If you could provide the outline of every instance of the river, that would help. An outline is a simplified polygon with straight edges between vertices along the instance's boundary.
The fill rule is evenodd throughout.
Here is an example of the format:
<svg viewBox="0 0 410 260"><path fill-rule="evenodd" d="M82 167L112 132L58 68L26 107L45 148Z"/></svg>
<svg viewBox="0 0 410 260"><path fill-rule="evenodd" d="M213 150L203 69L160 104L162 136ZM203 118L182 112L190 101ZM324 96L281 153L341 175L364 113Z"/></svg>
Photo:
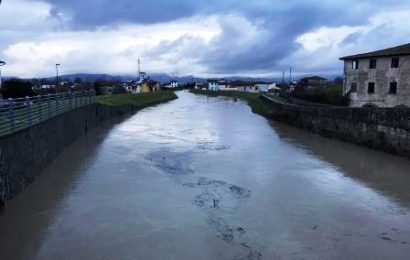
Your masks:
<svg viewBox="0 0 410 260"><path fill-rule="evenodd" d="M410 252L410 160L325 138L292 127L269 121L260 116L253 114L245 102L226 98L210 98L179 91L179 99L140 111L133 116L109 123L91 131L65 150L22 194L8 204L5 214L0 219L0 259L207 259L400 259L408 259Z"/></svg>

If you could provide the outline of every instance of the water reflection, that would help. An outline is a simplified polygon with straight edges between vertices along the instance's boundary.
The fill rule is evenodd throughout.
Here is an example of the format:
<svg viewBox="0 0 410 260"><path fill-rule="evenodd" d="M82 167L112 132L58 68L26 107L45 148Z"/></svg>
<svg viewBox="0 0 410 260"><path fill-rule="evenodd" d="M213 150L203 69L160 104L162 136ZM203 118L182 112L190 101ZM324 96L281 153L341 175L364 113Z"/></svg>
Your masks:
<svg viewBox="0 0 410 260"><path fill-rule="evenodd" d="M392 197L398 201L408 206L410 203L410 193L408 187L410 187L410 160L398 156L376 151L348 143L330 139L296 128L275 122L271 122L272 127L277 131L281 138L285 139L327 162L338 167L345 175L354 179L360 181L364 184Z"/></svg>
<svg viewBox="0 0 410 260"><path fill-rule="evenodd" d="M99 145L105 138L109 130L116 124L121 122L123 118L116 118L116 119L100 124L99 127L91 129L87 134L81 137L58 156L52 164L42 173L40 177L21 194L16 198L8 203L6 213L0 217L0 259L31 259L41 245L46 230L53 223L55 214L60 210L60 204L75 188L84 170L91 164L97 153Z"/></svg>

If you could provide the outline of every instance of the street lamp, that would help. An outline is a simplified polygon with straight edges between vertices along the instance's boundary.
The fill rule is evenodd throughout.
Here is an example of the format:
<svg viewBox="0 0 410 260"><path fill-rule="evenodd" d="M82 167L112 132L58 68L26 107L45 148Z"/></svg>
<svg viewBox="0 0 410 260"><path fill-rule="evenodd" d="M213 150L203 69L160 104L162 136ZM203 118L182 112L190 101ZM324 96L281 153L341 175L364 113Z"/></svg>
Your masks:
<svg viewBox="0 0 410 260"><path fill-rule="evenodd" d="M58 87L58 83L59 79L58 78L59 76L58 71L58 67L62 64L55 64L56 70L56 89Z"/></svg>
<svg viewBox="0 0 410 260"><path fill-rule="evenodd" d="M1 66L3 66L7 63L5 62L0 60L0 92L2 88L2 79ZM1 0L0 0L0 4L1 2Z"/></svg>

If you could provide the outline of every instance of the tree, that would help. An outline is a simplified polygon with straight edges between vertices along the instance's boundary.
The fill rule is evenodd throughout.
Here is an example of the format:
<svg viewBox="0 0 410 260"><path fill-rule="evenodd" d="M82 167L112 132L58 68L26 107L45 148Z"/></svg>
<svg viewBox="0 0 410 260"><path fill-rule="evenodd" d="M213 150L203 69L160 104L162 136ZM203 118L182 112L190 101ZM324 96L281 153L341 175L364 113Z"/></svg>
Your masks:
<svg viewBox="0 0 410 260"><path fill-rule="evenodd" d="M340 77L336 77L334 80L334 82L338 84L343 83L343 78L339 76Z"/></svg>
<svg viewBox="0 0 410 260"><path fill-rule="evenodd" d="M96 81L93 83L93 87L95 91L96 95L100 95L102 94L101 91L101 86L99 82L97 81Z"/></svg>
<svg viewBox="0 0 410 260"><path fill-rule="evenodd" d="M4 82L2 86L2 93L4 98L23 98L27 96L34 96L33 86L31 82L30 81L22 80L17 78L13 78L5 81Z"/></svg>
<svg viewBox="0 0 410 260"><path fill-rule="evenodd" d="M83 83L82 82L82 79L80 77L76 77L74 81L74 83L79 84Z"/></svg>

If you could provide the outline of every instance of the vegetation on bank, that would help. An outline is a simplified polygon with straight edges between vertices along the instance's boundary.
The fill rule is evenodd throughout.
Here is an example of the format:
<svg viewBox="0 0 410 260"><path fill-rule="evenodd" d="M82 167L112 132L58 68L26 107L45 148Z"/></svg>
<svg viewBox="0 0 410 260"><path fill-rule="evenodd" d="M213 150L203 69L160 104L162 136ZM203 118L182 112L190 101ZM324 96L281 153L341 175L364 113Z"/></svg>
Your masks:
<svg viewBox="0 0 410 260"><path fill-rule="evenodd" d="M290 95L295 98L300 99L311 102L339 106L348 106L348 98L343 95L343 87L341 83L332 83L334 84L329 84L321 86L317 86L313 88L298 88Z"/></svg>
<svg viewBox="0 0 410 260"><path fill-rule="evenodd" d="M2 85L0 90L2 93L3 98L24 98L27 96L34 96L35 94L33 90L33 87L31 82L26 80L22 80L17 78L10 78L12 79L5 80Z"/></svg>
<svg viewBox="0 0 410 260"><path fill-rule="evenodd" d="M112 95L96 96L96 102L100 104L108 105L112 106L127 105L131 105L137 107L144 107L155 104L174 99L178 98L175 93L171 91L162 91L160 92L145 93L135 94L118 94Z"/></svg>
<svg viewBox="0 0 410 260"><path fill-rule="evenodd" d="M205 95L215 97L219 96L232 97L230 98L245 100L249 105L254 113L259 114L266 117L271 117L269 116L273 115L273 111L267 103L261 98L261 94L259 93L254 93L235 91L218 91L196 90L190 90L192 93Z"/></svg>

